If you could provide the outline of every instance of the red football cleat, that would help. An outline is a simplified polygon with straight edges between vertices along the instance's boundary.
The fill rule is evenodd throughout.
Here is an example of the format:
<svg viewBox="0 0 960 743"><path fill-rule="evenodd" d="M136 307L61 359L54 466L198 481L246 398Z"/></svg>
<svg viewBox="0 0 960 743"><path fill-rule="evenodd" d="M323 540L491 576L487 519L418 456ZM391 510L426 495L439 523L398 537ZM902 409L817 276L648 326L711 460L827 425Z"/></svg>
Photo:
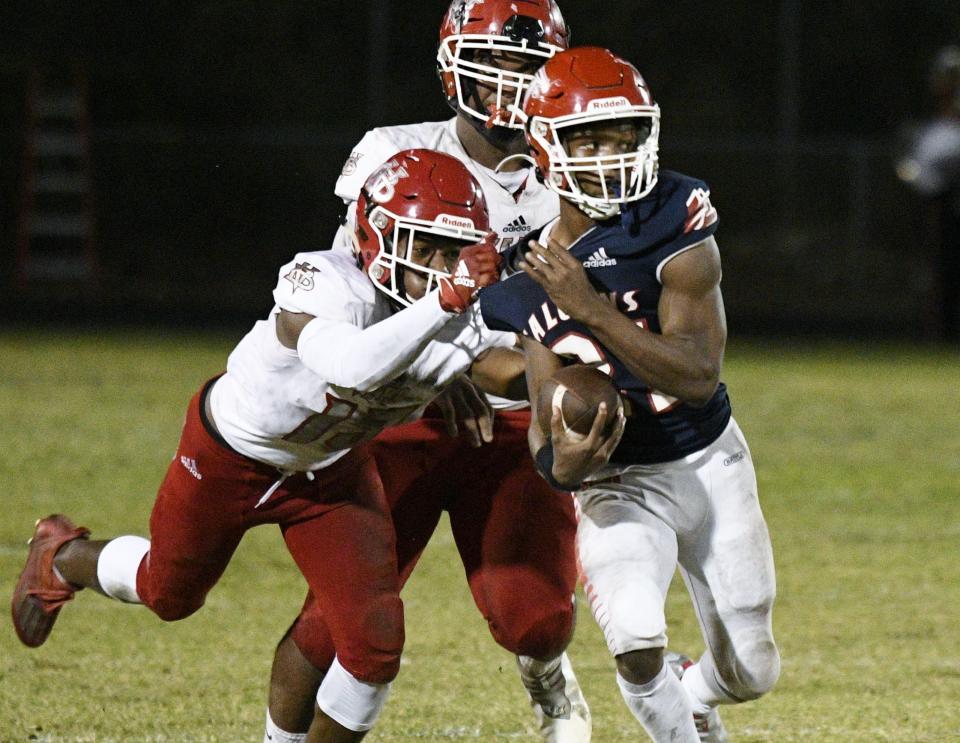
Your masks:
<svg viewBox="0 0 960 743"><path fill-rule="evenodd" d="M78 588L58 578L53 569L53 560L58 549L67 542L79 538L86 539L90 533L88 529L75 526L66 516L55 514L38 521L32 538L28 541L29 549L26 563L12 596L11 609L14 628L21 642L30 647L37 647L43 644L49 635L62 606L71 599Z"/></svg>

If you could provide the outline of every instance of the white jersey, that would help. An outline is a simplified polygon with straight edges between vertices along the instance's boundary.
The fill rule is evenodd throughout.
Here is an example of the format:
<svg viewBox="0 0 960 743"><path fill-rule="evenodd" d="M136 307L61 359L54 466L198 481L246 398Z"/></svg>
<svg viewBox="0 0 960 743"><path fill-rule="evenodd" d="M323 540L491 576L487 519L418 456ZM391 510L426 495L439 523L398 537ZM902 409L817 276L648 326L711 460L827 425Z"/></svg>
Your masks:
<svg viewBox="0 0 960 743"><path fill-rule="evenodd" d="M510 172L495 173L472 160L462 146L456 133L456 116L451 120L376 128L367 132L351 153L336 184L335 190L348 206L347 211L348 229L341 228L337 235L336 248L350 250L352 246L351 234L355 223L352 205L358 198L363 185L374 170L398 152L406 149L419 148L434 150L453 156L463 163L480 184L488 205L490 226L500 237L501 250L529 232L544 225L559 214L559 197L539 183L532 168Z"/></svg>
<svg viewBox="0 0 960 743"><path fill-rule="evenodd" d="M229 356L226 374L217 381L209 394L214 420L223 438L238 452L287 472L315 470L333 463L353 447L376 436L384 427L401 423L420 411L450 382L465 371L480 352L492 346L513 346L514 334L488 331L480 319L476 303L466 312L448 320L432 294L413 306L438 315L439 331L421 343L410 343L415 350L409 359L395 365L383 384L365 390L341 387L307 367L301 359L301 351L283 346L276 335L276 316L281 309L316 317L302 332L300 341L315 322L319 328L369 328L386 320L384 328L397 321L386 296L377 290L351 257L332 251L301 253L281 269L274 294L276 304L267 319L258 321ZM378 358L375 346L362 354L373 368L388 362ZM331 359L345 352L344 346L328 348Z"/></svg>
<svg viewBox="0 0 960 743"><path fill-rule="evenodd" d="M479 182L487 203L490 226L500 237L498 248L501 252L527 233L544 225L559 216L559 197L540 183L532 168L496 173L474 161L462 146L456 132L457 117L448 120L376 128L367 132L351 153L336 184L335 192L347 205L346 224L340 227L334 240L333 250L352 253L355 216L353 207L367 178L382 164L398 152L414 148L435 150L457 158ZM514 409L527 407L526 401L515 401L488 394L491 405L498 409Z"/></svg>

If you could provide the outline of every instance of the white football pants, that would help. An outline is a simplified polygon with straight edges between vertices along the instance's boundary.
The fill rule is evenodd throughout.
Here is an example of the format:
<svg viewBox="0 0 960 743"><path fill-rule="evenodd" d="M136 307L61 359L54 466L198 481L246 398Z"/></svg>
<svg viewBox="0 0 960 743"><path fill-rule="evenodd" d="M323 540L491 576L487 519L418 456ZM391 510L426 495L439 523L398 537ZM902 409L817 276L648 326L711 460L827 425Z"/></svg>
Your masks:
<svg viewBox="0 0 960 743"><path fill-rule="evenodd" d="M678 562L710 653L731 701L755 698L771 687L779 671L779 658L773 641L771 612L775 596L775 574L769 534L758 501L756 479L748 445L733 418L721 436L707 448L679 460L653 465L608 465L576 494L579 519L577 545L584 587L594 615L614 656L641 649L666 647L665 598Z"/></svg>

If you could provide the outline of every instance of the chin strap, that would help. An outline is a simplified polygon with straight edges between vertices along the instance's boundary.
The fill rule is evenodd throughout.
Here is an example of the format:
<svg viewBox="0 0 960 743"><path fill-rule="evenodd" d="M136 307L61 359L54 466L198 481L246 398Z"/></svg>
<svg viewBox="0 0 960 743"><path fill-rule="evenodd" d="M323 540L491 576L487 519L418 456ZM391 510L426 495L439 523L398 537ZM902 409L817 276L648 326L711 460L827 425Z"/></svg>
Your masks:
<svg viewBox="0 0 960 743"><path fill-rule="evenodd" d="M511 160L520 159L527 161L533 166L536 167L536 161L530 155L522 153L518 153L509 156L500 161L494 169L494 172L499 173L505 164Z"/></svg>

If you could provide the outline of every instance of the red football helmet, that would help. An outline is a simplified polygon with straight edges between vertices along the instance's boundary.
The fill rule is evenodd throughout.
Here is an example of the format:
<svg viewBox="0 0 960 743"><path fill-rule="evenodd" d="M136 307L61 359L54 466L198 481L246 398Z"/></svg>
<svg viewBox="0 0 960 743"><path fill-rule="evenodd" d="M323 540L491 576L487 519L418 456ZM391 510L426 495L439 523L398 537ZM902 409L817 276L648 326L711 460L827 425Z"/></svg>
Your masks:
<svg viewBox="0 0 960 743"><path fill-rule="evenodd" d="M427 278L426 292L434 288L438 279L449 274L417 263L412 260L415 235L420 232L461 240L467 245L479 242L489 231L487 207L480 185L462 162L452 156L426 149L409 149L398 153L372 173L363 186L356 205L355 247L361 265L376 287L403 305L409 305L413 302L406 296L402 276L404 270L414 270Z"/></svg>
<svg viewBox="0 0 960 743"><path fill-rule="evenodd" d="M634 66L605 49L597 47L576 47L557 54L537 72L524 100L523 110L527 140L536 163L547 187L573 202L594 219L606 219L619 213L622 204L641 199L652 190L657 181L660 110L643 78ZM635 145L625 152L571 158L563 142L572 129L594 122L636 121L638 135ZM600 195L590 195L584 192L578 179L581 175L594 182L601 191Z"/></svg>
<svg viewBox="0 0 960 743"><path fill-rule="evenodd" d="M518 108L535 70L545 61L568 46L569 32L555 0L453 0L442 22L437 57L439 74L450 106L484 123L518 129L524 128L511 107ZM530 59L531 64L513 70L497 66L494 54L510 53ZM479 85L495 91L495 99L484 102L485 97L477 89Z"/></svg>

